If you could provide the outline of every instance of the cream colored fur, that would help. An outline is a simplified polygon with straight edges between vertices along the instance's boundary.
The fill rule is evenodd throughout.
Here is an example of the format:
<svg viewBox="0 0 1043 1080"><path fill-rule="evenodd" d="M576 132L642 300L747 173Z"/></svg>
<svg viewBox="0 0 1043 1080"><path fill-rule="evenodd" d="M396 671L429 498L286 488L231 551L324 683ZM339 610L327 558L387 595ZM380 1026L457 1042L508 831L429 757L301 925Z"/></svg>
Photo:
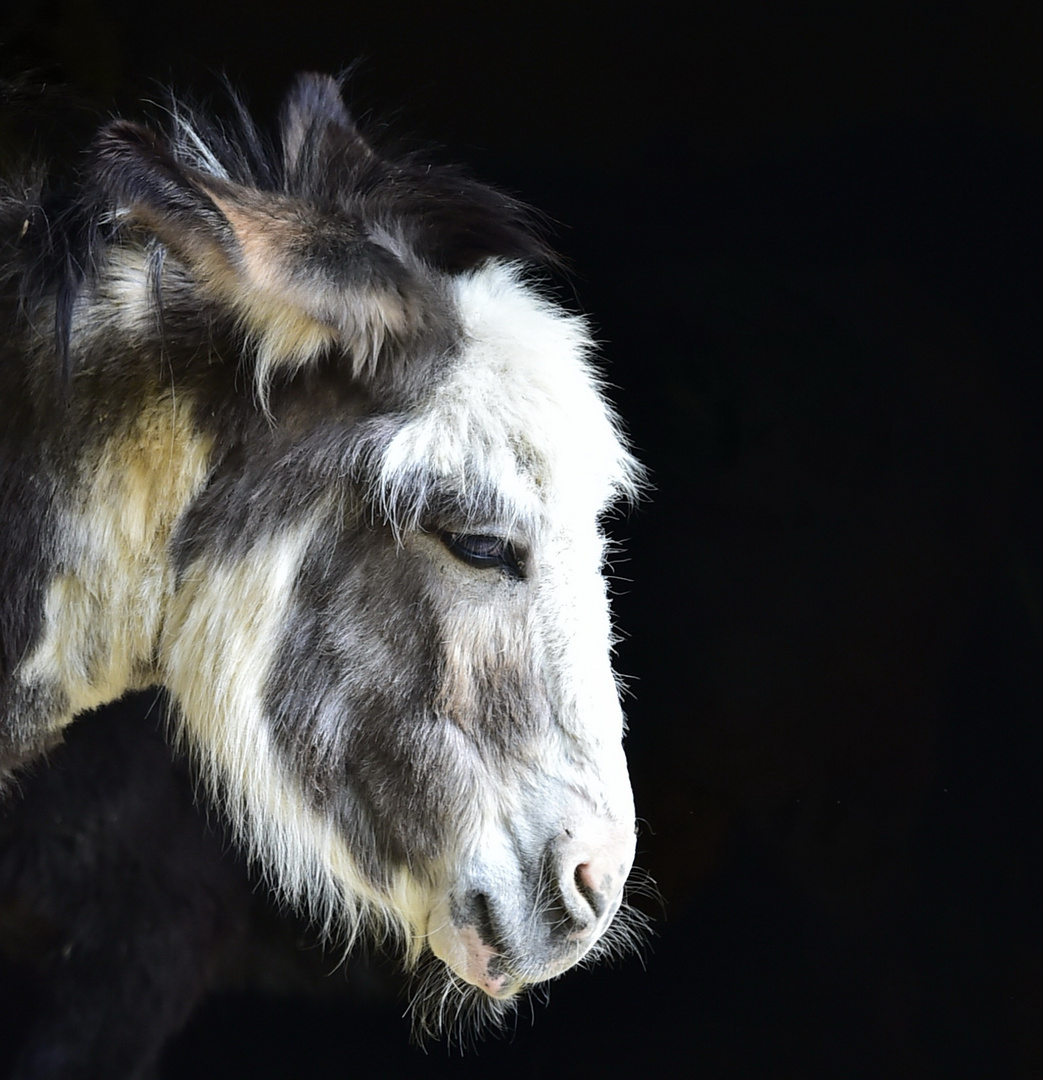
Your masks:
<svg viewBox="0 0 1043 1080"><path fill-rule="evenodd" d="M175 582L167 548L175 522L208 476L210 441L194 429L190 404L162 393L127 429L110 438L93 458L81 463L79 484L60 511L58 573L47 592L43 630L39 642L18 668L18 676L27 683L40 681L65 691L70 711L61 722L119 696L128 689L147 685L156 680L154 653Z"/></svg>

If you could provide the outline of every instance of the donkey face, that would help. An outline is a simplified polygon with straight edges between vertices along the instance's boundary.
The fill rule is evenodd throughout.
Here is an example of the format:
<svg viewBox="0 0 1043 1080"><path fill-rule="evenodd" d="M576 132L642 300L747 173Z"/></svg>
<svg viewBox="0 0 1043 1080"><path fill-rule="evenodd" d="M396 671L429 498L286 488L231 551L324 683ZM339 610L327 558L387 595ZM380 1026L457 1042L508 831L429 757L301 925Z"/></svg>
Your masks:
<svg viewBox="0 0 1043 1080"><path fill-rule="evenodd" d="M320 896L332 918L358 898L404 926L409 941L426 944L463 979L498 997L562 971L588 952L614 916L634 853L634 813L621 745L622 720L609 659L610 636L598 516L630 468L584 361L585 330L534 297L511 270L488 267L455 281L450 294L461 329L460 346L441 376L410 408L392 418L329 416L310 433L314 452L302 455L300 444L272 447L268 485L212 482L190 509L175 540L182 580L164 636L165 680L177 696L192 741L206 749L265 860L297 889ZM303 502L291 520L243 540L249 509L238 500L274 500L263 519L276 520L290 486Z"/></svg>
<svg viewBox="0 0 1043 1080"><path fill-rule="evenodd" d="M180 117L169 140L119 121L98 139L86 209L97 274L54 308L68 311L74 384L92 386L116 418L101 427L93 413L62 528L78 538L48 595L40 639L21 670L22 680L82 708L137 682L162 681L176 702L179 726L250 847L288 896L308 902L332 928L352 928L367 914L401 931L413 957L427 947L461 979L497 999L565 970L595 946L616 914L634 854L634 812L621 744L623 723L609 657L611 641L599 517L616 498L633 493L637 473L587 360L591 345L584 324L541 297L523 278L517 261L542 254L515 202L454 173L379 159L358 135L331 80L305 76L288 99L274 150L242 115L240 139ZM89 602L112 625L103 663L71 655ZM155 371L126 401L115 401L133 364ZM148 595L147 613L126 598Z"/></svg>

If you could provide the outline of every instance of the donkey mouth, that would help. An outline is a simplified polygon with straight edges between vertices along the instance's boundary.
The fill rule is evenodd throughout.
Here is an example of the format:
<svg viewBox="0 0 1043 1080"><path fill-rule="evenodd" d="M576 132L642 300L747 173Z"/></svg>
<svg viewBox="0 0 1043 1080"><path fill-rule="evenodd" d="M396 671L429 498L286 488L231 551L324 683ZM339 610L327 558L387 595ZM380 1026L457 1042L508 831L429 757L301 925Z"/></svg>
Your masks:
<svg viewBox="0 0 1043 1080"><path fill-rule="evenodd" d="M481 924L469 922L445 924L429 936L429 943L433 951L457 976L494 998L502 999L511 997L521 989L523 982L510 968L507 957L491 932L491 923L483 919Z"/></svg>
<svg viewBox="0 0 1043 1080"><path fill-rule="evenodd" d="M451 913L428 938L431 949L457 976L496 999L511 998L526 985L555 977L575 964L586 952L598 934L588 932L580 934L563 932L558 919L535 918L522 912L500 910L494 900L484 893L473 892L461 902L451 904Z"/></svg>
<svg viewBox="0 0 1043 1080"><path fill-rule="evenodd" d="M459 970L458 964L450 964L463 978L494 998L508 998L521 988L523 981L511 969L507 944L508 937L494 920L494 908L490 897L485 892L471 892L462 903L452 905L452 923L459 943L463 945L466 956L464 971Z"/></svg>

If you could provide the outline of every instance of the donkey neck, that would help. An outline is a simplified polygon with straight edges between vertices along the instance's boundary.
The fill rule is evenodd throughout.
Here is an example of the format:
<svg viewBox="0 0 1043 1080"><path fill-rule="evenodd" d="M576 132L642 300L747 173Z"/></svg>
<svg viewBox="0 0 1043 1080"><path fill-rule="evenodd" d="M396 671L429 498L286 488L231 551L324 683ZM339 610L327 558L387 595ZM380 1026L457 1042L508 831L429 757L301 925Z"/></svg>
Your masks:
<svg viewBox="0 0 1043 1080"><path fill-rule="evenodd" d="M101 421L97 439L66 470L66 481L54 504L54 572L46 591L41 634L19 670L24 681L40 681L62 692L68 703L69 717L155 680L154 655L174 582L168 542L175 523L207 478L213 438L196 428L190 396L159 388L128 414Z"/></svg>

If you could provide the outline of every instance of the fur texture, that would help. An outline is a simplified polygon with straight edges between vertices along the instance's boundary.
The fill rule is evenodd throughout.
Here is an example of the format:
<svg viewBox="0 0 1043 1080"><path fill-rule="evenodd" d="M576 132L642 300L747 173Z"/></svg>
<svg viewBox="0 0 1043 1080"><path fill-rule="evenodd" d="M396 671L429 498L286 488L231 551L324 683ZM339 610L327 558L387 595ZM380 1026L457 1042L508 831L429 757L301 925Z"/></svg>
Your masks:
<svg viewBox="0 0 1043 1080"><path fill-rule="evenodd" d="M538 293L522 265L547 256L519 203L450 169L380 158L356 130L333 79L304 75L290 94L271 140L234 100L234 122L221 124L174 105L166 133L118 119L97 134L79 190L59 202L40 174L10 184L0 209L3 339L0 397L10 411L0 437L0 508L7 510L0 621L0 761L8 770L44 751L77 713L154 682L172 695L176 729L249 850L281 891L349 939L368 918L400 934L410 958L429 948L463 981L498 1001L565 969L590 951L612 921L633 856L633 809L621 746L622 719L612 672L599 517L616 499L633 495L639 476L597 383L586 325Z"/></svg>

